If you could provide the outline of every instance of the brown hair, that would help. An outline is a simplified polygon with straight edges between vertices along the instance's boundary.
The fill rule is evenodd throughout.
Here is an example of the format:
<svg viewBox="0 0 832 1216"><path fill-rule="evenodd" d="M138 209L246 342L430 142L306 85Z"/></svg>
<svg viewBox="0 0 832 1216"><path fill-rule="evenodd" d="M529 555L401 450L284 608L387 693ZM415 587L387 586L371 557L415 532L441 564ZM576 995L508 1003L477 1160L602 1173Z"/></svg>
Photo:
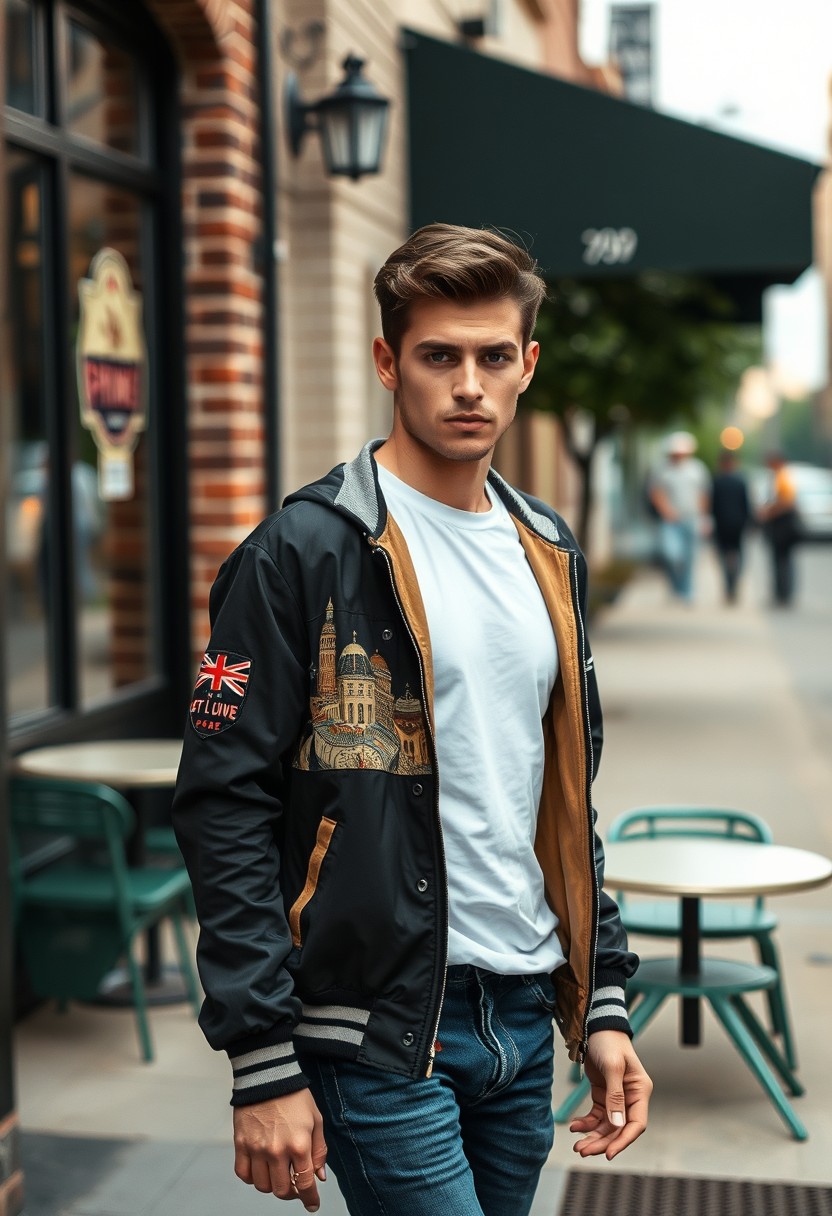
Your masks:
<svg viewBox="0 0 832 1216"><path fill-rule="evenodd" d="M511 297L521 310L523 346L529 342L546 289L536 262L526 250L498 232L439 223L421 227L401 246L390 255L375 277L374 290L380 307L383 336L396 353L407 326L410 306L420 299L444 299L470 302Z"/></svg>

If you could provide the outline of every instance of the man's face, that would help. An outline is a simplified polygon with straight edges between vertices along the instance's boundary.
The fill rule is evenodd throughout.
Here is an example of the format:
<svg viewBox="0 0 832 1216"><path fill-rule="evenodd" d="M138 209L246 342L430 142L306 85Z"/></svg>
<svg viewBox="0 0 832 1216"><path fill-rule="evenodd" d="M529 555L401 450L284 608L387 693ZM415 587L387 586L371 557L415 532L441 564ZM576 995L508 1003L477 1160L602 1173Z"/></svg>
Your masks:
<svg viewBox="0 0 832 1216"><path fill-rule="evenodd" d="M394 393L394 434L405 442L412 442L436 456L453 461L476 461L488 456L515 416L518 395L526 389L533 375L539 348L535 341L523 348L520 307L511 299L469 303L440 300L420 301L410 307L407 329L403 335L397 357L383 339L376 339L373 352L381 382Z"/></svg>

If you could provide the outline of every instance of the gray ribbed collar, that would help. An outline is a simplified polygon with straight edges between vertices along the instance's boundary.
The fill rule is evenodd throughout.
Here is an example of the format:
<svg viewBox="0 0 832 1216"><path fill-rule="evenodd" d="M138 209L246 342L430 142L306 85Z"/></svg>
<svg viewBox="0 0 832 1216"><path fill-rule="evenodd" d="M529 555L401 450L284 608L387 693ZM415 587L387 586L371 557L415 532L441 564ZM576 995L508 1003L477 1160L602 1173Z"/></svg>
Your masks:
<svg viewBox="0 0 832 1216"><path fill-rule="evenodd" d="M384 509L383 497L379 488L372 454L385 440L375 439L367 443L352 461L344 464L342 484L334 500L335 504L358 518L371 534L377 534ZM492 468L488 474L488 481L500 495L509 510L546 540L557 544L560 538L557 526L553 519L533 509L527 501Z"/></svg>

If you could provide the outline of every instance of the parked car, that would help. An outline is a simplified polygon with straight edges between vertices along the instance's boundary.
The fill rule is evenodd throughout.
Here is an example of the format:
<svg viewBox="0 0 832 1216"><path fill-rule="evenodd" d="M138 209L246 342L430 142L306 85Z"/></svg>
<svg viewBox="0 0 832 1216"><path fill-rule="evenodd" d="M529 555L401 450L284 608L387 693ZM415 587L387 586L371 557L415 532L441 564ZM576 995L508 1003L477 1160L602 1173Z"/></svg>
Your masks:
<svg viewBox="0 0 832 1216"><path fill-rule="evenodd" d="M832 541L832 469L816 466L806 463L794 463L787 466L794 480L797 493L797 505L801 521L801 526L805 539Z"/></svg>

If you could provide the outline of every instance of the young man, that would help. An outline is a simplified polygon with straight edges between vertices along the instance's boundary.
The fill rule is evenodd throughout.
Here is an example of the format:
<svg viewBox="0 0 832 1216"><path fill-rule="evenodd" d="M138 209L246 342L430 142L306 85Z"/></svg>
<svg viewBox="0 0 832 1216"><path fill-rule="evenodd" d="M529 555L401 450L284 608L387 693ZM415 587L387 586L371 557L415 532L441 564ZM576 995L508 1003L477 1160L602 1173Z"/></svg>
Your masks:
<svg viewBox="0 0 832 1216"><path fill-rule="evenodd" d="M572 1124L580 1154L615 1156L645 1130L650 1083L632 1048L622 989L635 968L614 902L601 891L604 863L589 794L601 744L600 706L584 624L586 565L566 525L549 507L510 488L490 467L492 454L534 372L539 346L530 338L545 289L527 253L497 234L436 224L420 230L388 259L375 280L384 336L373 343L377 373L394 398L392 433L287 500L224 564L211 595L212 637L197 680L175 804L175 823L193 881L200 922L199 966L207 995L200 1022L210 1043L231 1056L237 1173L244 1181L315 1211L326 1158L354 1216L394 1211L414 1216L524 1216L552 1142L553 1019L593 1082L593 1109Z"/></svg>

